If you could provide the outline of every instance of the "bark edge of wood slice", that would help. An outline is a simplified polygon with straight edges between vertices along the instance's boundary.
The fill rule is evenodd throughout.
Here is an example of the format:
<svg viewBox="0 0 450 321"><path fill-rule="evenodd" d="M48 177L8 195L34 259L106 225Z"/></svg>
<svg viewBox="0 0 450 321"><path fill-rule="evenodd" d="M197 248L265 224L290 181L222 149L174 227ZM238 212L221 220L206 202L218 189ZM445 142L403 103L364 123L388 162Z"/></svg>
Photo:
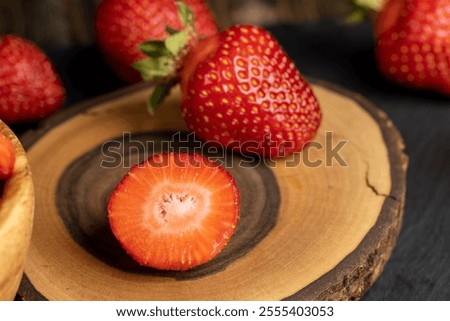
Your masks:
<svg viewBox="0 0 450 321"><path fill-rule="evenodd" d="M19 294L25 300L302 300L344 300L359 299L376 280L391 254L401 227L405 200L407 160L401 135L386 115L363 97L327 82L312 80L313 88L322 106L324 119L314 144L301 153L267 165L275 176L280 193L279 216L273 228L244 255L236 258L223 269L207 271L198 278L178 279L167 275L133 273L112 267L88 251L73 239L59 215L54 197L60 177L71 163L125 131L140 133L148 131L186 130L178 108L179 95L175 89L153 119L146 115L145 102L151 88L145 84L140 84L70 108L50 117L38 130L24 134L22 140L28 151L36 186L36 213L35 230ZM348 166L336 163L336 159L328 159L326 154L341 141L348 141L342 148L342 157ZM322 160L327 166L305 166L305 154L312 160ZM49 170L42 169L41 163L45 163L56 177L51 179ZM76 261L81 271L69 270ZM61 155L68 155L61 165ZM51 146L60 146L57 151ZM231 280L239 280L238 285Z"/></svg>

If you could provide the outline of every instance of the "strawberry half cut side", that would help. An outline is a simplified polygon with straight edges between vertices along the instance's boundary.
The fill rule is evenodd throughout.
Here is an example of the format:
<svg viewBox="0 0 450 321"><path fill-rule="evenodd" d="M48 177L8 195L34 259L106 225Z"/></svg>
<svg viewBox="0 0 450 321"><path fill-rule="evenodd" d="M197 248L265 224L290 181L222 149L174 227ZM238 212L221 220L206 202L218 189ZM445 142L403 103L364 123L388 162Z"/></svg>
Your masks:
<svg viewBox="0 0 450 321"><path fill-rule="evenodd" d="M239 218L239 191L231 174L214 162L199 154L175 153L166 152L154 155L142 163L131 168L112 193L108 205L109 222L113 233L127 253L141 265L163 270L187 270L207 262L219 254L226 245L235 231Z"/></svg>
<svg viewBox="0 0 450 321"><path fill-rule="evenodd" d="M6 180L10 178L13 174L14 170L15 158L15 149L12 143L7 137L0 133L0 180Z"/></svg>

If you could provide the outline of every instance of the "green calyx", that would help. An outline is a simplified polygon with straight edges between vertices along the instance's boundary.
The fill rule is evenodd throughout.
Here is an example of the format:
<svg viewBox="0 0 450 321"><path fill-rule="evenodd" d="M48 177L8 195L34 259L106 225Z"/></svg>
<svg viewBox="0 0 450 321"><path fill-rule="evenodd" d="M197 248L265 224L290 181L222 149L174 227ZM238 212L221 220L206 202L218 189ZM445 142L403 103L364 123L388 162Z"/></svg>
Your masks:
<svg viewBox="0 0 450 321"><path fill-rule="evenodd" d="M383 5L384 1L380 0L354 0L354 4L359 7L375 11L380 11Z"/></svg>
<svg viewBox="0 0 450 321"><path fill-rule="evenodd" d="M181 58L186 54L184 50L195 32L194 23L194 15L190 8L182 1L175 1L178 8L178 15L184 27L183 29L179 30L174 29L166 25L166 30L169 35L165 40L152 40L142 43L139 47L142 53L149 57L131 64L141 75L145 81L155 81L159 83L155 88L148 101L149 114L153 114L164 96L164 88L167 81L176 77Z"/></svg>
<svg viewBox="0 0 450 321"><path fill-rule="evenodd" d="M346 19L348 23L356 23L360 22L364 20L368 17L372 16L377 13L380 12L386 0L353 0L352 2L354 10Z"/></svg>

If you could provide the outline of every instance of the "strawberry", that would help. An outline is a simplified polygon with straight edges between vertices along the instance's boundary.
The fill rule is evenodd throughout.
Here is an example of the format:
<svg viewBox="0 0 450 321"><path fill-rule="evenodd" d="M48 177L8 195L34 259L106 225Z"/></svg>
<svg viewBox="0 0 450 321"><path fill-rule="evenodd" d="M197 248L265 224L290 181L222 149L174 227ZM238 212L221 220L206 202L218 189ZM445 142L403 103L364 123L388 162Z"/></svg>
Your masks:
<svg viewBox="0 0 450 321"><path fill-rule="evenodd" d="M130 66L135 62L146 58L145 54L141 52L139 46L149 40L163 40L184 27L185 23L177 14L179 6L174 0L103 0L96 10L95 21L96 41L99 48L103 53L106 60L120 77L127 82L132 83L142 80L139 73ZM209 36L217 32L217 25L214 18L203 0L185 0L186 5L192 10L196 18L194 29L189 35L189 39L183 39L184 43L195 43L198 38Z"/></svg>
<svg viewBox="0 0 450 321"><path fill-rule="evenodd" d="M321 114L318 102L311 88L273 36L261 27L245 25L231 27L216 35L205 39L190 51L185 60L181 75L181 85L183 94L182 105L182 114L189 128L205 141L211 141L242 153L251 154L255 153L265 157L278 157L299 151L315 136L321 121Z"/></svg>
<svg viewBox="0 0 450 321"><path fill-rule="evenodd" d="M0 133L0 180L5 180L11 177L13 173L15 161L15 149L11 141L6 137Z"/></svg>
<svg viewBox="0 0 450 321"><path fill-rule="evenodd" d="M44 118L59 108L63 103L65 92L64 88L52 64L43 52L34 44L24 39L14 35L0 36L0 119L9 124L29 122L36 121Z"/></svg>
<svg viewBox="0 0 450 321"><path fill-rule="evenodd" d="M108 205L109 220L112 232L129 255L142 265L164 270L186 270L207 262L216 256L225 246L234 232L239 218L239 193L235 182L230 174L216 163L199 154L173 153L155 154L143 163L131 168L112 193Z"/></svg>
<svg viewBox="0 0 450 321"><path fill-rule="evenodd" d="M389 0L381 11L378 17L375 30L377 38L376 55L380 71L390 80L409 87L433 90L450 96L450 1L446 0Z"/></svg>

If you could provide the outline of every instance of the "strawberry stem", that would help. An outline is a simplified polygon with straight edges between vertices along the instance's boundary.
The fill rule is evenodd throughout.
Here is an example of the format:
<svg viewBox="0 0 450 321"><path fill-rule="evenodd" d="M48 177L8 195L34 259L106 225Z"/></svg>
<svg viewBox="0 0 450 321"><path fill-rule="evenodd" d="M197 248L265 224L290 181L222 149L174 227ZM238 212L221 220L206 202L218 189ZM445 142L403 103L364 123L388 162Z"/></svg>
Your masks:
<svg viewBox="0 0 450 321"><path fill-rule="evenodd" d="M160 83L155 88L148 101L148 109L151 115L154 113L158 105L161 101L166 90L163 90L164 84L171 79L176 78L182 59L187 53L185 49L189 42L195 32L194 21L194 14L188 6L182 1L175 1L178 8L178 16L184 27L183 29L178 30L166 25L166 30L169 36L164 40L152 40L142 43L139 48L148 58L137 61L131 65L141 74L144 81L156 81Z"/></svg>

